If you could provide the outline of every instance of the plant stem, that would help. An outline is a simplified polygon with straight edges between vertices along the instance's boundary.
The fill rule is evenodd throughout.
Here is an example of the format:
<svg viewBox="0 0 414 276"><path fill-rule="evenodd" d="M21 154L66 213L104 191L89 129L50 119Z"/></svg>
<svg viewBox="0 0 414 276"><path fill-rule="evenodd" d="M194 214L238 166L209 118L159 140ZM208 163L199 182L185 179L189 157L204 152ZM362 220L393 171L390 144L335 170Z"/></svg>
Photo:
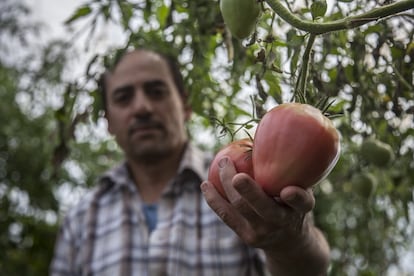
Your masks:
<svg viewBox="0 0 414 276"><path fill-rule="evenodd" d="M302 101L306 102L306 88L309 69L308 70L310 60L310 56L311 52L316 36L316 34L311 33L308 40L304 53L303 52L302 64L296 85L295 91L294 94L295 100L299 94L300 95L300 99L302 99Z"/></svg>
<svg viewBox="0 0 414 276"><path fill-rule="evenodd" d="M394 71L394 72L398 79L401 83L403 85L409 90L414 91L414 86L411 85L404 77L399 71L394 64L390 64L392 67Z"/></svg>
<svg viewBox="0 0 414 276"><path fill-rule="evenodd" d="M414 0L403 0L384 6L379 7L359 15L346 17L342 19L329 22L324 22L320 23L301 19L292 13L278 0L264 0L276 14L278 14L281 18L294 27L312 34L321 34L335 31L355 28L361 26L370 22L378 20L407 10L414 9Z"/></svg>

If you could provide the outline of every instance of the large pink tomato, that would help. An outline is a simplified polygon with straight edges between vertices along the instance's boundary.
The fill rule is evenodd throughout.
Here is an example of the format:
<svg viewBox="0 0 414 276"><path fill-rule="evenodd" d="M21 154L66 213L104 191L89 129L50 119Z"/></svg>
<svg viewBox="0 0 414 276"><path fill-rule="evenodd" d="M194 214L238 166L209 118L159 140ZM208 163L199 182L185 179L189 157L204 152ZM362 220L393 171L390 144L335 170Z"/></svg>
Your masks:
<svg viewBox="0 0 414 276"><path fill-rule="evenodd" d="M222 157L227 156L232 160L235 166L237 172L241 172L246 173L253 177L252 156L251 157L253 143L250 139L247 138L243 139L234 141L220 149L213 159L210 165L208 177L208 180L212 182L220 194L225 198L227 198L220 179L219 174L219 169L218 165L219 161Z"/></svg>
<svg viewBox="0 0 414 276"><path fill-rule="evenodd" d="M252 157L254 169L254 179L270 196L277 196L284 187L293 185L308 188L316 184L331 172L338 159L340 150L340 140L338 132L329 118L323 115L320 110L308 104L292 103L286 103L273 108L265 114L259 123L255 133Z"/></svg>

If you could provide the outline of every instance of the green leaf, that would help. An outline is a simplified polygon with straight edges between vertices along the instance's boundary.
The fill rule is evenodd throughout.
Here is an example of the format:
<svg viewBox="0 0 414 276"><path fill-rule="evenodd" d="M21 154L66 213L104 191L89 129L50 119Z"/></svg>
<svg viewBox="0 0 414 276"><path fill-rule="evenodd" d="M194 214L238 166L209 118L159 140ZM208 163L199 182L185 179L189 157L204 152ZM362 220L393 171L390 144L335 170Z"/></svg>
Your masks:
<svg viewBox="0 0 414 276"><path fill-rule="evenodd" d="M304 36L300 35L298 35L296 31L293 29L291 29L287 34L287 45L291 47L298 47L303 45L304 41Z"/></svg>
<svg viewBox="0 0 414 276"><path fill-rule="evenodd" d="M366 35L373 33L380 33L384 32L384 26L382 25L370 25L372 26L368 26L367 29L362 32L365 36Z"/></svg>
<svg viewBox="0 0 414 276"><path fill-rule="evenodd" d="M314 21L315 20L324 16L327 10L327 4L326 0L315 0L311 5L311 13Z"/></svg>
<svg viewBox="0 0 414 276"><path fill-rule="evenodd" d="M165 25L169 14L169 8L165 5L161 5L161 6L157 8L156 15L157 15L157 19L159 22L162 29Z"/></svg>
<svg viewBox="0 0 414 276"><path fill-rule="evenodd" d="M282 101L282 92L280 84L280 80L278 76L274 73L269 71L265 73L265 79L269 87L269 89L268 93L277 103L281 103Z"/></svg>
<svg viewBox="0 0 414 276"><path fill-rule="evenodd" d="M352 83L354 80L354 66L352 65L347 65L344 69L345 75L348 81L348 82Z"/></svg>
<svg viewBox="0 0 414 276"><path fill-rule="evenodd" d="M391 54L394 60L395 59L402 59L404 57L405 53L405 51L404 46L398 43L395 43L395 45L391 47Z"/></svg>
<svg viewBox="0 0 414 276"><path fill-rule="evenodd" d="M86 5L79 7L73 14L73 15L63 23L67 25L79 19L80 18L84 17L90 14L92 11L91 7L87 5Z"/></svg>
<svg viewBox="0 0 414 276"><path fill-rule="evenodd" d="M122 16L121 21L124 28L127 29L129 26L130 19L132 18L133 14L133 9L132 5L128 2L122 1L118 1L118 3L121 13Z"/></svg>
<svg viewBox="0 0 414 276"><path fill-rule="evenodd" d="M110 18L111 14L111 8L110 4L106 4L108 5L104 5L101 7L101 11L104 16L105 20L108 20Z"/></svg>

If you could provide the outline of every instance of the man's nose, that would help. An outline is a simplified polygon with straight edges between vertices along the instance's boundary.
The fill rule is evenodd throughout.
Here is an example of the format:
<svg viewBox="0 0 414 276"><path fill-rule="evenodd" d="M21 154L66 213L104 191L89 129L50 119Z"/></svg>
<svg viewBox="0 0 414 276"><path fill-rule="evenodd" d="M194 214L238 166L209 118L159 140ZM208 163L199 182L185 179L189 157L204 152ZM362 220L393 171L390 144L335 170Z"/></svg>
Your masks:
<svg viewBox="0 0 414 276"><path fill-rule="evenodd" d="M152 112L153 108L153 106L151 100L146 96L145 91L141 88L137 88L135 92L135 96L133 102L133 109L136 114L147 114Z"/></svg>

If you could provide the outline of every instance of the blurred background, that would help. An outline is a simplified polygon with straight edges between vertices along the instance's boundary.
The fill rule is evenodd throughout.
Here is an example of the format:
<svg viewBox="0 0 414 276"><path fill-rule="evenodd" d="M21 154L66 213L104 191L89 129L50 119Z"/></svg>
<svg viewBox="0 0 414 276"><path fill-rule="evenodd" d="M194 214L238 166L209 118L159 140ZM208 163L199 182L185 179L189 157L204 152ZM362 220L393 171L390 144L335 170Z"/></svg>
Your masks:
<svg viewBox="0 0 414 276"><path fill-rule="evenodd" d="M292 27L277 16L266 4L257 26L255 35L244 40L233 39L223 23L218 0L143 0L127 1L117 0L63 1L41 0L2 0L0 7L0 275L47 275L58 226L66 210L78 202L100 173L121 160L120 150L107 132L96 87L96 78L123 48L144 46L171 51L179 56L186 83L191 93L194 115L189 128L196 144L212 153L233 139L254 133L256 123L266 109L291 99L297 81L308 34ZM342 154L333 172L315 188L316 201L315 221L326 235L332 247L332 263L329 275L414 275L414 209L413 198L414 176L414 14L411 10L366 24L358 28L317 35L310 61L307 103L315 105L321 102L333 102L327 111L342 135ZM362 13L386 5L388 1L360 0L328 1L326 13L317 18L312 18L311 6L313 1L286 1L281 2L301 19L327 22Z"/></svg>

